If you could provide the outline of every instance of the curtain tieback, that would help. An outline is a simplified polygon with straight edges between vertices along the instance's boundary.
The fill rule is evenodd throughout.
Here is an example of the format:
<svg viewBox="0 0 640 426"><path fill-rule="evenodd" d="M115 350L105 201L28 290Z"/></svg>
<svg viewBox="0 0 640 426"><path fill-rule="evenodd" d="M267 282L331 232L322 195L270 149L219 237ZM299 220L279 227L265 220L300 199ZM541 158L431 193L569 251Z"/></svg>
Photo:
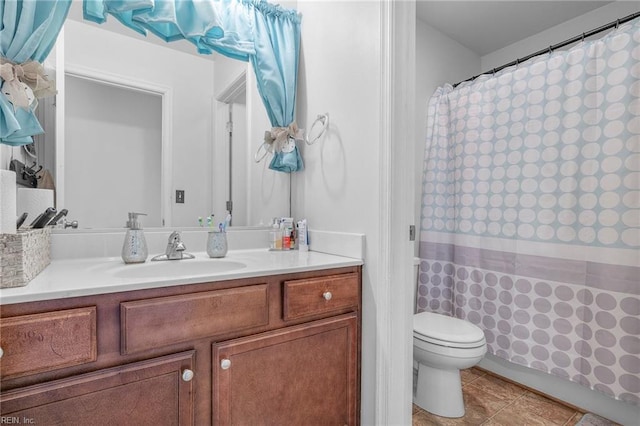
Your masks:
<svg viewBox="0 0 640 426"><path fill-rule="evenodd" d="M289 137L298 140L303 139L304 135L303 129L299 129L296 123L294 122L286 127L274 127L270 130L265 131L264 140L264 145L272 152L280 152L287 145Z"/></svg>
<svg viewBox="0 0 640 426"><path fill-rule="evenodd" d="M0 76L5 82L2 86L2 91L14 106L28 109L31 102L28 91L25 87L25 85L31 90L36 98L40 98L57 94L54 81L48 79L43 65L36 61L30 61L20 64L16 64L4 58L0 57Z"/></svg>

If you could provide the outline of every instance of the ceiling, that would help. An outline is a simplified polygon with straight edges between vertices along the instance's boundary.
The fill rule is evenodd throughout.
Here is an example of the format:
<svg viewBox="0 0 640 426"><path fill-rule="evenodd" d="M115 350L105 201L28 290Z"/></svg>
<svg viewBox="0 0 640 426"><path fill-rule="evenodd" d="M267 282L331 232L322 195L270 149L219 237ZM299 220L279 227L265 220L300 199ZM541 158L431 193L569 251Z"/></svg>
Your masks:
<svg viewBox="0 0 640 426"><path fill-rule="evenodd" d="M612 2L608 1L464 1L446 1L417 0L417 18L431 26L481 56L495 51L571 19Z"/></svg>

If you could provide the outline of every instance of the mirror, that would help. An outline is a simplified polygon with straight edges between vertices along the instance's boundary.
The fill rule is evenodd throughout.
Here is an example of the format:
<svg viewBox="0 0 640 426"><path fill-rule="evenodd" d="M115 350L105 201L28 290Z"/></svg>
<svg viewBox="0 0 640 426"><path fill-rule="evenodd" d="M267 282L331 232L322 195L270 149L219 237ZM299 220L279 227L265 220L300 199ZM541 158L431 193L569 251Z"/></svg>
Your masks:
<svg viewBox="0 0 640 426"><path fill-rule="evenodd" d="M82 2L74 2L55 53L59 65L56 71L58 83L55 162L56 197L58 209L68 208L68 220L78 220L80 228L123 228L129 211L141 211L150 215L141 219L144 227L170 226L183 227L198 226L198 218L215 214L214 223L224 220L227 208L232 207L232 226L265 226L273 216L289 216L290 176L268 170L268 158L256 165L252 155L261 142L262 135L270 126L249 65L218 55L197 55L194 46L185 41L166 43L150 34L146 38L125 27L112 17L101 26L82 19Z"/></svg>

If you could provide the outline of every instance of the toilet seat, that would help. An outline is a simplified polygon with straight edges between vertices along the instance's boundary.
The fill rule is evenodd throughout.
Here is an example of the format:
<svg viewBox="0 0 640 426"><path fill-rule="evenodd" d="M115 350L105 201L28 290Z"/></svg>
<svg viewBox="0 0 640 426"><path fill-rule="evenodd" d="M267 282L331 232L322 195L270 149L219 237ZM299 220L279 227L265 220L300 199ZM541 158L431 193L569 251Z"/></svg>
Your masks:
<svg viewBox="0 0 640 426"><path fill-rule="evenodd" d="M484 333L480 328L469 322L457 318L430 312L423 312L414 315L414 323L413 332L414 338L436 345L455 348L476 348L486 344Z"/></svg>

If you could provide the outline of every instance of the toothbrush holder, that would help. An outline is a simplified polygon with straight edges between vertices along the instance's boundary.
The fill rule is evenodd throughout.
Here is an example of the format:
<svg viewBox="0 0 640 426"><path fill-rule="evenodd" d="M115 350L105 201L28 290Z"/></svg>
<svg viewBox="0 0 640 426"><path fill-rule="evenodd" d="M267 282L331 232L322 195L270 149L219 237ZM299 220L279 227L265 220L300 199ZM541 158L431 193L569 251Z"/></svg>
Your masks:
<svg viewBox="0 0 640 426"><path fill-rule="evenodd" d="M225 231L209 231L208 234L206 251L210 258L221 258L225 256L228 250L227 236Z"/></svg>

